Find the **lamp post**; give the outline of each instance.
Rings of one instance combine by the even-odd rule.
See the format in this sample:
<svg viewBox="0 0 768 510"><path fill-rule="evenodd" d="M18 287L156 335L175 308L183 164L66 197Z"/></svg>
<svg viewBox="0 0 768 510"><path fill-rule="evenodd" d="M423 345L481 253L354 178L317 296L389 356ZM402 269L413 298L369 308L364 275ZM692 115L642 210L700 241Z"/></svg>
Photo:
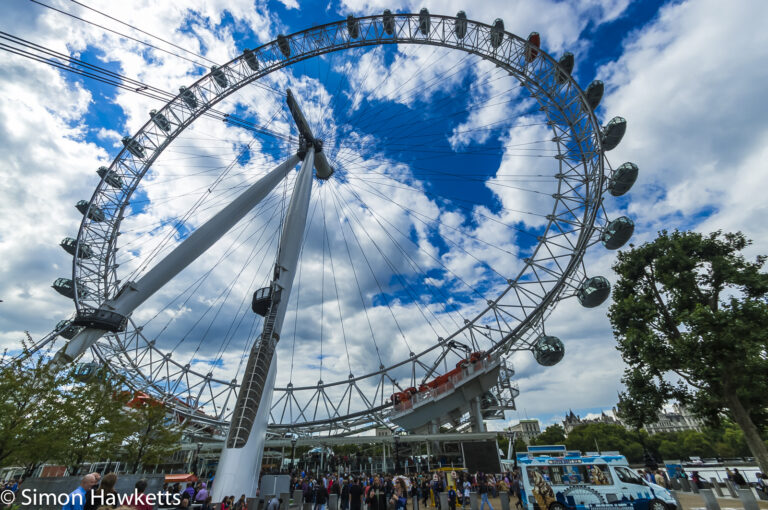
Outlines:
<svg viewBox="0 0 768 510"><path fill-rule="evenodd" d="M297 440L295 436L291 438L291 447L292 445L291 455L290 472L292 473L294 470L295 455L295 451Z"/></svg>
<svg viewBox="0 0 768 510"><path fill-rule="evenodd" d="M193 462L194 469L193 474L197 475L199 478L200 471L198 468L200 452L203 446L203 443L199 442L198 442L196 446L196 450L195 454L194 463Z"/></svg>
<svg viewBox="0 0 768 510"><path fill-rule="evenodd" d="M395 465L395 474L399 474L401 471L399 456L399 446L400 436L396 431L393 438L394 439L394 443Z"/></svg>

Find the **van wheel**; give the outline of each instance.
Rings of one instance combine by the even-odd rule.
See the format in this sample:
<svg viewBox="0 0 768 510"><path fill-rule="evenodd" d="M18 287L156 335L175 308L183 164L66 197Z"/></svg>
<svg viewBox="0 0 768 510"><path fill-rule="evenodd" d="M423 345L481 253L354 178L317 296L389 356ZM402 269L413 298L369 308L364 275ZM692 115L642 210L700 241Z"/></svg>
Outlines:
<svg viewBox="0 0 768 510"><path fill-rule="evenodd" d="M649 506L649 510L668 510L668 509L667 505L663 502L657 499L655 499L650 502Z"/></svg>
<svg viewBox="0 0 768 510"><path fill-rule="evenodd" d="M556 502L554 503L553 503L549 506L549 510L566 510L564 506L560 503ZM652 510L657 510L655 509L649 509Z"/></svg>

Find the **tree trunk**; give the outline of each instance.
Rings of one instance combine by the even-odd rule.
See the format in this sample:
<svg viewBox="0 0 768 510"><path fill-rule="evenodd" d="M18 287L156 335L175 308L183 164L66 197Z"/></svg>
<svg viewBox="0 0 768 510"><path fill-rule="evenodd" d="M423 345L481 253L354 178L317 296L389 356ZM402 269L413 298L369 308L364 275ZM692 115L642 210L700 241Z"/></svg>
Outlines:
<svg viewBox="0 0 768 510"><path fill-rule="evenodd" d="M760 437L758 429L743 406L739 398L733 393L729 393L725 398L732 413L735 423L740 427L744 434L745 440L751 452L754 456L760 468L760 472L768 473L768 448Z"/></svg>

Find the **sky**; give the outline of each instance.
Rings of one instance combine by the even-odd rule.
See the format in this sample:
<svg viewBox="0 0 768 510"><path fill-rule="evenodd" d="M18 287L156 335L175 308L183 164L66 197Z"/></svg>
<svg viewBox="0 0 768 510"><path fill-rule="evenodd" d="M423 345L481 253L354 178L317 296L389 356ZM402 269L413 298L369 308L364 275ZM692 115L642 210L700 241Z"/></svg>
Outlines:
<svg viewBox="0 0 768 510"><path fill-rule="evenodd" d="M296 148L283 138L296 132L285 108L283 91L290 86L339 170L329 182L315 182L299 267L278 350L278 384L310 385L360 375L424 349L452 332L502 290L542 231L556 181L555 148L537 105L514 78L474 56L430 46L355 49L314 58L278 71L228 97L215 107L283 135L261 135L203 116L170 145L141 181L122 222L116 271L123 282L138 276L241 191ZM575 54L574 78L584 88L595 78L605 82L605 95L596 113L601 123L620 115L629 123L623 142L606 156L613 167L630 160L640 167L640 178L627 196L605 199L607 217L629 216L636 224L633 244L650 241L660 229L741 230L755 242L747 254L765 253L768 126L764 90L768 77L767 3L758 0L653 2L628 0L436 2L206 0L194 2L5 1L0 31L173 93L204 75L212 62L221 63L283 35L354 15L420 11L451 15L463 9L469 18L488 23L501 17L507 30L522 37L540 32L543 50L557 58L568 50ZM0 346L15 353L26 330L37 340L73 313L73 303L50 288L55 278L72 276L72 258L57 245L63 237L75 237L82 217L73 204L92 195L99 182L96 168L108 165L121 149L120 137L135 133L164 102L4 52L0 58ZM145 334L176 359L226 380L239 379L247 351L260 325L248 308L251 293L268 282L277 247L277 234L295 177L294 172L268 198L214 246L132 315ZM528 351L510 356L520 393L516 410L488 426L496 430L527 417L554 424L570 410L583 416L615 406L623 368L606 314L609 302L587 311L574 298L562 301L546 323L547 334L558 336L566 347L565 357L556 367L540 367ZM588 271L612 280L615 254L595 244L583 258ZM87 24L45 5L101 25ZM403 370L392 374L402 382L410 376Z"/></svg>

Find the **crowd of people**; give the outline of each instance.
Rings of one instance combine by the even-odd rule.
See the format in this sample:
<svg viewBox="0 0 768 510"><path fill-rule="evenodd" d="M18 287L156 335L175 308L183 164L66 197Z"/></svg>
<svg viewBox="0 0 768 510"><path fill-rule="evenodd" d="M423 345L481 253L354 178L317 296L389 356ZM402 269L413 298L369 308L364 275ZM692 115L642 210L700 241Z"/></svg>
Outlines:
<svg viewBox="0 0 768 510"><path fill-rule="evenodd" d="M394 476L386 475L367 475L363 473L356 476L345 476L334 473L316 477L302 473L292 479L292 489L302 491L303 503L311 505L312 510L405 510L409 499L413 500L413 507L434 508L441 510L456 510L457 507L466 508L470 506L470 495L473 491L479 495L481 510L489 509L494 510L489 498L496 498L500 492L508 492L514 501L519 504L521 485L519 470L498 475L479 473L472 474L459 471L443 471ZM338 508L328 508L331 493L337 495ZM447 508L442 508L443 504L439 495L444 492L447 496Z"/></svg>
<svg viewBox="0 0 768 510"><path fill-rule="evenodd" d="M500 474L469 473L455 470L417 473L405 475L367 474L348 475L332 473L317 476L303 472L292 475L291 490L300 492L304 507L313 510L408 510L408 502L412 501L410 509L464 510L470 506L470 493L477 493L480 510L495 510L490 501L504 491L510 495L510 504L522 509L521 498L522 482L520 472L518 468L512 471ZM194 504L196 510L214 510L209 483L204 482L165 484L157 494L164 496L161 500L149 501L145 493L148 484L146 480L137 481L132 492L119 497L115 489L118 478L114 472L102 476L98 473L90 473L83 477L79 486L70 493L62 510L152 510L155 504L161 508L190 509ZM644 480L668 488L672 485L664 469L640 469L638 473ZM236 500L234 495L224 497L218 510L247 510L247 498L244 493ZM748 483L738 469L726 469L727 477L738 487L749 487ZM276 495L266 495L265 510L280 510L284 501ZM768 493L768 477L758 472L756 489ZM21 488L17 479L5 483L3 489L16 492ZM707 483L693 470L690 480L703 488ZM681 469L674 476L689 478ZM443 502L440 494L444 494L448 497ZM332 500L337 507L331 507Z"/></svg>

